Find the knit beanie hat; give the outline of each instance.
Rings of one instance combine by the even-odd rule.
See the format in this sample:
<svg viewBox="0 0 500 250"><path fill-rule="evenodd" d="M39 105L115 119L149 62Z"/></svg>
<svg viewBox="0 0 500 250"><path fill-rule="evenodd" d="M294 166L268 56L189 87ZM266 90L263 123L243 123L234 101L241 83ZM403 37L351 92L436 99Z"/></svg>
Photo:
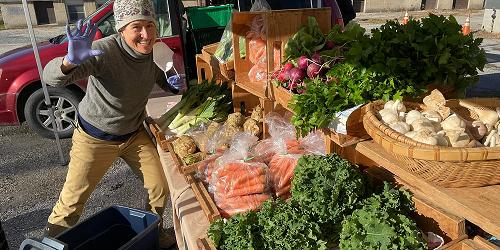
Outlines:
<svg viewBox="0 0 500 250"><path fill-rule="evenodd" d="M120 31L120 29L124 27L132 21L141 20L153 21L156 26L156 19L154 9L151 0L115 0L113 5L114 11L115 25L116 31Z"/></svg>

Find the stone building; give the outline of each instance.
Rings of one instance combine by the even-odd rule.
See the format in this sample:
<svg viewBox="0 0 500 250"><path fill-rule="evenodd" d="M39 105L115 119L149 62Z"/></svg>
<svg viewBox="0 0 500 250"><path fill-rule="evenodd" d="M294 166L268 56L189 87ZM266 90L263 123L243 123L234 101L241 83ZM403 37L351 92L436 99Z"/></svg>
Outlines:
<svg viewBox="0 0 500 250"><path fill-rule="evenodd" d="M97 9L100 6L105 3L105 0L89 1L91 0L36 0L38 1L28 0L28 5L33 25L54 24L63 25L67 23L72 23L79 19L89 15ZM6 28L26 27L26 21L21 0L0 0L0 6L3 20Z"/></svg>

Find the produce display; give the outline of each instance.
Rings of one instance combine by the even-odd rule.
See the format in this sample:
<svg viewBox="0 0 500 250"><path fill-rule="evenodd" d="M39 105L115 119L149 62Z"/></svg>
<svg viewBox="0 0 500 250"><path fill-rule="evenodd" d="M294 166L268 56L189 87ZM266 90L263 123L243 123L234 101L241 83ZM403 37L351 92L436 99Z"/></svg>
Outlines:
<svg viewBox="0 0 500 250"><path fill-rule="evenodd" d="M301 157L295 171L295 176L292 182L292 197L286 201L282 199L270 199L263 203L259 210L236 215L227 220L219 219L212 223L207 234L218 249L331 249L335 246L345 249L389 249L389 245L396 249L427 249L421 233L417 228L408 214L415 209L408 192L390 188L387 183L381 193L377 191L372 193L358 168L336 155L318 156L305 155ZM321 176L329 179L325 181ZM313 178L318 176L320 180Z"/></svg>
<svg viewBox="0 0 500 250"><path fill-rule="evenodd" d="M369 118L387 134L434 146L463 148L472 147L500 147L500 107L485 107L464 99L457 100L459 106L475 115L463 116L463 112L448 106L446 98L438 89L455 91L459 94L478 80L477 71L482 70L486 62L485 51L479 47L483 39L475 39L472 34L463 35L455 18L433 15L401 24L392 20L366 34L366 30L352 21L344 29L337 25L324 35L316 19L309 16L306 23L287 41L283 54L284 62L279 65L281 55L274 52L275 72L268 74L265 20L263 15L257 14L248 25L250 30L238 48L253 65L246 73L252 83L265 84L270 77L273 88L289 94L291 98L287 106L293 113L285 117L256 106L249 116L233 111L231 92L227 84L218 85L206 82L193 87L183 95L181 101L157 120L163 130L173 131L177 136L172 142L175 154L186 164L196 168L194 177L204 184L223 218L212 221L207 234L217 249L333 249L347 250L368 249L436 249L445 242L439 235L429 240L418 227L414 219L415 207L409 192L386 183L379 187L355 165L335 154L326 154L324 134L318 130L329 127L340 112L379 100L385 101L384 107ZM232 38L229 26L216 53L218 60L230 59L233 51L229 42ZM423 95L436 87L429 95Z"/></svg>
<svg viewBox="0 0 500 250"><path fill-rule="evenodd" d="M338 112L376 100L400 100L404 97L417 97L427 91L429 84L450 90L460 95L469 86L478 80L477 71L482 70L486 62L485 53L479 46L482 41L480 38L474 39L472 34L462 35L460 26L452 15L448 18L431 14L420 20L411 20L405 25L392 20L378 28L372 30L371 36L365 35L365 29L354 23L349 23L342 33L339 26L334 26L328 34L322 35L313 18L288 41L285 52L285 62L279 70L273 73L272 78L275 85L283 87L293 94L288 106L294 111L293 123L301 135L317 129L327 127Z"/></svg>
<svg viewBox="0 0 500 250"><path fill-rule="evenodd" d="M495 147L500 146L500 136L499 132L500 126L500 107L493 109L480 106L464 100L459 100L459 105L470 110L478 115L478 120L471 121L464 118L446 106L446 101L444 97L438 90L434 90L431 94L423 99L425 106L423 110L410 110L399 100L386 102L383 109L378 112L378 118L385 124L394 130L418 142L445 147L483 147L481 146Z"/></svg>

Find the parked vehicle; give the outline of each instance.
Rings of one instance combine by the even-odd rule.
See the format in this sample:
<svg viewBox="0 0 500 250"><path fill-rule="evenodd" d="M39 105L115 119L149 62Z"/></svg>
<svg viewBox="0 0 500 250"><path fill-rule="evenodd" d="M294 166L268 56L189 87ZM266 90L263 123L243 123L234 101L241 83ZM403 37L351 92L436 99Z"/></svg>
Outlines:
<svg viewBox="0 0 500 250"><path fill-rule="evenodd" d="M54 138L53 128L49 115L48 108L45 104L41 83L36 65L32 47L25 46L0 55L0 125L19 125L25 120L31 129L41 136L48 138ZM157 41L166 43L174 52L174 66L180 74L186 74L186 57L184 43L185 39L186 23L181 17L183 9L178 0L153 0L157 14L158 24L158 37ZM73 129L72 124L76 117L78 104L83 97L86 88L87 78L63 88L48 87L49 94L50 94L60 138L66 138L71 137ZM113 2L112 0L103 5L84 21L91 19L99 28L94 41L116 33L114 29ZM67 51L67 41L66 34L62 34L38 44L41 62L43 67L51 60L56 57L64 56ZM153 90L152 95L157 95L163 91L159 87ZM185 80L189 80L189 75Z"/></svg>

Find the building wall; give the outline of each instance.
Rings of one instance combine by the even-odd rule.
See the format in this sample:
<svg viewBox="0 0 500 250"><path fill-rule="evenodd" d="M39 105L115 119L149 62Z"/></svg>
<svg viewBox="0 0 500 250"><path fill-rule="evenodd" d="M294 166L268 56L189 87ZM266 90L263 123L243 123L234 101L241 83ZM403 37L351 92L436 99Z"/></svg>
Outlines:
<svg viewBox="0 0 500 250"><path fill-rule="evenodd" d="M484 0L469 0L469 4L468 9L483 9L483 6Z"/></svg>
<svg viewBox="0 0 500 250"><path fill-rule="evenodd" d="M441 10L445 10L452 9L453 7L453 0L438 0L437 3L436 9Z"/></svg>
<svg viewBox="0 0 500 250"><path fill-rule="evenodd" d="M421 2L423 1L419 0L409 0L405 1L399 0L365 0L364 3L364 12L383 12L392 11L415 10L420 10Z"/></svg>
<svg viewBox="0 0 500 250"><path fill-rule="evenodd" d="M84 1L84 8L85 16L88 16L94 12L95 12L96 8L96 4L95 1Z"/></svg>
<svg viewBox="0 0 500 250"><path fill-rule="evenodd" d="M67 22L67 10L65 4L61 2L55 2L53 3L54 7L54 10L56 18L56 23L60 25L65 25Z"/></svg>
<svg viewBox="0 0 500 250"><path fill-rule="evenodd" d="M23 8L22 3L5 3L0 5L3 20L6 28L15 28L26 27L26 20ZM32 24L35 25L37 24L33 3L28 3L28 7L30 14Z"/></svg>

